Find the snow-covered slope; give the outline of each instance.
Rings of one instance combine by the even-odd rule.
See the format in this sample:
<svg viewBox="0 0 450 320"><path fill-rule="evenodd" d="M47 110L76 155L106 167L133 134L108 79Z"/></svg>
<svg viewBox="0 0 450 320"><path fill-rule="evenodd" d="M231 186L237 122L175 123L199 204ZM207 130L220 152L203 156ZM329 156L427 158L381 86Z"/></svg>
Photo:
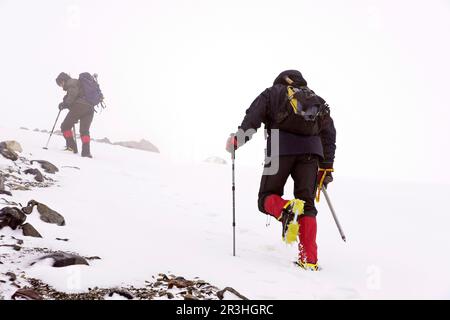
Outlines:
<svg viewBox="0 0 450 320"><path fill-rule="evenodd" d="M256 203L261 167L242 168L237 161L237 257L232 257L231 196L231 167L205 163L189 164L171 162L162 155L98 143L92 144L93 160L60 151L63 144L61 137L54 137L49 150L42 150L47 138L45 134L15 129L0 128L0 140L18 140L28 158L49 160L61 169L53 178L57 180L57 186L29 191L15 191L12 200L23 203L31 199L43 202L64 215L67 224L63 227L39 223L36 215L28 217L42 235L43 239L25 238L25 244L57 250L74 251L86 256L98 256L103 259L94 261L88 266L53 268L47 265L23 266L27 275L38 278L62 291L77 292L96 286L143 285L144 281L161 272L169 272L190 278L199 277L221 287L230 286L252 299L419 298L450 298L449 218L447 204L450 186L424 185L348 180L340 177L338 171L329 192L348 238L348 243L342 242L324 200L319 205L318 228L319 262L324 270L314 273L299 270L293 264L298 250L281 243L279 223L274 220L266 227L267 217L257 211ZM0 234L21 236L21 232L3 228ZM10 165L11 161L0 157L0 166ZM54 241L58 238L70 238L68 242Z"/></svg>

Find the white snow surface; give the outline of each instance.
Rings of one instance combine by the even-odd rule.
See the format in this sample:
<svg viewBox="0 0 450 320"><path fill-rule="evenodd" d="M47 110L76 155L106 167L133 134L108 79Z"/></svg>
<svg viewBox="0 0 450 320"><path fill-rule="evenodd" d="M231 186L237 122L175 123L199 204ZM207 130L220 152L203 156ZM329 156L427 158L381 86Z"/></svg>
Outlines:
<svg viewBox="0 0 450 320"><path fill-rule="evenodd" d="M266 228L267 218L257 210L257 195L262 168L256 158L254 167L240 167L237 154L236 180L237 256L232 255L231 165L171 162L163 155L93 142L91 148L95 159L88 159L62 151L63 139L57 135L53 137L48 150L43 150L48 134L0 127L0 140L18 140L24 148L23 155L30 159L47 160L58 166L60 171L51 177L57 180L56 186L28 191L14 191L11 200L24 203L31 199L41 202L61 213L66 218L66 226L61 227L40 222L36 210L26 219L43 235L43 239L23 237L20 231L3 228L0 234L24 239L26 247L44 247L54 250L73 251L85 256L98 256L102 259L90 261L90 266L75 266L64 268L54 268L44 261L33 266L26 264L20 266L28 276L38 278L61 291L80 292L92 287L114 287L124 285L143 286L145 281L162 272L191 278L198 277L220 288L230 286L251 299L450 299L450 250L448 197L450 190L449 185L425 185L394 182L352 180L340 177L338 170L329 192L348 239L347 244L342 241L324 199L319 203L318 230L319 262L323 269L319 272L306 272L293 266L298 252L296 246L286 246L281 240L279 222L272 219ZM11 161L0 157L0 168L12 165ZM292 197L292 182L285 189L287 199ZM55 238L70 238L68 242L56 241ZM0 263L0 273L9 272ZM62 166L78 166L79 170ZM1 253L11 249L1 247Z"/></svg>

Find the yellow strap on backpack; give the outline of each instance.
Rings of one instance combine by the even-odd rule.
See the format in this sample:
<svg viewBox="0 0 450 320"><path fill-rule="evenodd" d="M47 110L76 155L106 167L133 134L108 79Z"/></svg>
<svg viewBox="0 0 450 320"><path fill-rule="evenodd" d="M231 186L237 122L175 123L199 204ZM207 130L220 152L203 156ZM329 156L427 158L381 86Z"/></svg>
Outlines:
<svg viewBox="0 0 450 320"><path fill-rule="evenodd" d="M317 190L316 201L317 202L321 201L320 200L320 193L323 187L323 183L327 174L335 171L333 170L335 169L325 169L319 168L319 172L324 172L318 184Z"/></svg>
<svg viewBox="0 0 450 320"><path fill-rule="evenodd" d="M295 113L297 113L298 109L298 102L296 98L294 97L295 93L294 87L290 86L287 87L288 94L288 98L291 105Z"/></svg>

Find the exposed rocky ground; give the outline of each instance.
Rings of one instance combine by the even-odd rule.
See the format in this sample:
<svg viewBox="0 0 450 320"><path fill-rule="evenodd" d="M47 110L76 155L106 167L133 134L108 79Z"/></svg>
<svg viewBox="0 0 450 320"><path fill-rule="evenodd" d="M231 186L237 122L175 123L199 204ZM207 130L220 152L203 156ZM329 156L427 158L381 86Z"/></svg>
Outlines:
<svg viewBox="0 0 450 320"><path fill-rule="evenodd" d="M140 141L126 141L112 142L109 138L105 137L103 138L97 138L92 140L94 141L109 144L116 145L128 148L158 153L160 152L158 148L152 143L149 141L145 139L141 139ZM47 133L49 132L46 130L41 130L37 128L32 131L36 132ZM53 135L57 135L62 136L62 132L59 130L55 130ZM20 127L21 130L29 130L28 128L24 127ZM77 134L77 138L79 138L79 134Z"/></svg>
<svg viewBox="0 0 450 320"><path fill-rule="evenodd" d="M27 269L36 265L44 264L51 268L63 268L77 265L89 268L94 263L101 263L101 257L95 256L86 257L76 252L55 251L44 247L37 247L27 239L44 237L39 231L41 225L31 225L26 219L31 215L38 215L40 224L52 224L64 228L66 221L63 215L52 208L50 203L45 204L31 198L27 203L19 203L14 197L14 191L32 191L38 188L49 188L58 184L54 176L60 170L57 166L45 160L32 159L19 155L23 150L19 143L15 141L5 141L0 143L0 158L9 159L0 163L0 192L4 197L0 198L0 299L22 299L31 300L54 299L93 299L97 300L110 299L170 299L201 300L223 299L227 296L236 299L247 299L230 287L221 290L217 287L203 280L196 278L189 280L168 272L153 276L149 275L149 280L141 287L127 286L112 288L102 288L94 287L85 292L69 293L59 291L40 280L27 275ZM65 238L57 238L51 241L70 241Z"/></svg>

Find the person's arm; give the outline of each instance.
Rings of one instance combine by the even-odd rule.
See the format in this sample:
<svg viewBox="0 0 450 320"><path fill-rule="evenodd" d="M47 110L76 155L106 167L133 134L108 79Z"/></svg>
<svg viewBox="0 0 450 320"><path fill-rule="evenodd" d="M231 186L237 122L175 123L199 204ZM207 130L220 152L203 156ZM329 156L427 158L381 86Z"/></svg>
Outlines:
<svg viewBox="0 0 450 320"><path fill-rule="evenodd" d="M324 158L320 164L320 168L325 169L332 169L335 157L336 143L336 131L332 117L328 114L322 119L320 136L322 143L324 154Z"/></svg>
<svg viewBox="0 0 450 320"><path fill-rule="evenodd" d="M256 130L260 128L261 124L267 120L267 112L269 103L270 89L267 89L257 97L246 111L246 114L239 128L245 132L248 130L253 129L256 133ZM251 134L248 138L249 139L251 138Z"/></svg>
<svg viewBox="0 0 450 320"><path fill-rule="evenodd" d="M63 103L62 103L66 108L70 108L72 105L77 99L79 95L79 89L77 84L76 82L67 86L67 93L63 99Z"/></svg>
<svg viewBox="0 0 450 320"><path fill-rule="evenodd" d="M238 128L238 132L231 134L227 141L226 146L226 150L231 153L233 149L235 150L250 140L252 136L261 125L262 123L266 121L266 115L269 102L269 97L270 91L268 88L257 97L246 111L246 114L241 124Z"/></svg>

